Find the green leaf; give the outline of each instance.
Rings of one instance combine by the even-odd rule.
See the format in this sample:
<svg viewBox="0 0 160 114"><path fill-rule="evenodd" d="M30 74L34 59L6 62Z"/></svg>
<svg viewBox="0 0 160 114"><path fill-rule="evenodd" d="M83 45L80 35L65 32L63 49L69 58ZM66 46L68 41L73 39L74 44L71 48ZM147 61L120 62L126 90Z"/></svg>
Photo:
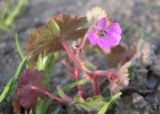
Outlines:
<svg viewBox="0 0 160 114"><path fill-rule="evenodd" d="M57 95L64 96L65 95L66 96L63 91L65 91L65 92L75 87L77 87L78 85L83 85L83 84L86 84L88 82L88 80L84 78L84 79L81 79L81 80L76 80L76 81L72 82L69 84L64 85L63 87L60 88L61 89L61 92L63 92L63 93L59 93L60 91L57 91L53 93ZM62 90L64 90L62 91ZM61 94L61 95L60 95Z"/></svg>
<svg viewBox="0 0 160 114"><path fill-rule="evenodd" d="M4 101L6 98L7 100L7 98L15 88L16 87L16 83L19 77L21 72L22 72L23 66L25 65L27 58L28 57L24 57L24 58L19 65L16 72L13 76L9 81L5 87L3 91L0 96L0 102Z"/></svg>
<svg viewBox="0 0 160 114"><path fill-rule="evenodd" d="M17 33L15 36L16 46L18 53L20 56L22 60L25 56L24 52L21 47L20 44L19 38Z"/></svg>
<svg viewBox="0 0 160 114"><path fill-rule="evenodd" d="M50 114L58 114L59 109L57 109Z"/></svg>
<svg viewBox="0 0 160 114"><path fill-rule="evenodd" d="M47 60L45 65L45 69L49 71L52 71L54 66L56 63L59 57L59 52L54 52L54 54L49 55L48 59Z"/></svg>
<svg viewBox="0 0 160 114"><path fill-rule="evenodd" d="M51 30L52 29L51 31L53 32L54 35L55 33L55 36L59 36L60 35L60 31L61 31L59 26L53 18L49 26L51 26Z"/></svg>
<svg viewBox="0 0 160 114"><path fill-rule="evenodd" d="M53 104L53 100L51 99L40 99L39 97L38 102L38 104L36 110L36 114L46 114L51 104L52 102Z"/></svg>
<svg viewBox="0 0 160 114"><path fill-rule="evenodd" d="M75 97L74 101L76 101L74 103L76 107L80 110L83 110L81 109L88 111L89 112L93 111L97 111L101 109L101 107L102 107L107 103L103 98L99 96L97 96L90 98L86 99L86 100L80 97Z"/></svg>
<svg viewBox="0 0 160 114"><path fill-rule="evenodd" d="M36 62L36 67L39 71L44 70L45 70L45 64L47 60L48 56L43 57L41 53L38 57L37 64Z"/></svg>
<svg viewBox="0 0 160 114"><path fill-rule="evenodd" d="M13 11L12 8L12 0L5 0L5 5L3 10L2 11L2 15L1 15L3 18L4 20L5 16L7 16Z"/></svg>
<svg viewBox="0 0 160 114"><path fill-rule="evenodd" d="M12 12L10 13L5 22L5 25L8 27L12 26L15 20L18 16L22 14L22 13L26 7L28 2L26 1L28 0L19 0L18 5L17 3L16 9Z"/></svg>
<svg viewBox="0 0 160 114"><path fill-rule="evenodd" d="M30 35L28 40L27 53L28 57L30 61L30 63L34 65L36 63L39 56L39 55L43 53L43 56L47 56L48 55L52 52L61 49L62 47L58 42L57 36L58 37L60 33L60 29L54 19L53 19L49 21L46 25L39 28L32 33Z"/></svg>
<svg viewBox="0 0 160 114"><path fill-rule="evenodd" d="M7 32L9 29L5 24L4 20L0 20L0 28L2 31Z"/></svg>
<svg viewBox="0 0 160 114"><path fill-rule="evenodd" d="M82 67L88 71L91 72L95 71L97 68L92 64L88 62L82 62Z"/></svg>
<svg viewBox="0 0 160 114"><path fill-rule="evenodd" d="M105 114L106 112L115 101L119 98L120 98L120 97L122 93L120 92L112 96L110 100L109 99L109 103L108 101L99 111L98 114Z"/></svg>
<svg viewBox="0 0 160 114"><path fill-rule="evenodd" d="M63 85L63 90L68 90L77 86L80 85L86 84L88 81L88 80L84 78L85 79L83 79L76 81L73 82L64 86Z"/></svg>
<svg viewBox="0 0 160 114"><path fill-rule="evenodd" d="M8 17L8 15L12 10L12 5L11 7L12 3L12 0L5 0L4 2L4 6L1 6L4 8L1 8L0 13L0 19L4 21L6 21L4 20L7 15ZM1 22L0 21L0 23L1 23ZM6 22L4 22L4 23L5 23Z"/></svg>
<svg viewBox="0 0 160 114"><path fill-rule="evenodd" d="M46 72L45 82L43 83L49 84L51 80L52 73L53 69L59 58L59 52L56 52L50 55L47 56L49 56L46 62L45 67L45 74Z"/></svg>
<svg viewBox="0 0 160 114"><path fill-rule="evenodd" d="M129 66L131 67L128 67L128 72L129 76L132 76L134 72L134 70L133 66Z"/></svg>
<svg viewBox="0 0 160 114"><path fill-rule="evenodd" d="M47 55L53 52L55 52L63 49L63 47L60 42L59 39L63 37L66 41L69 40L75 40L79 38L83 37L86 32L87 29L82 28L82 25L84 25L86 21L86 18L84 17L80 17L64 15L57 15L59 16L54 16L48 23L32 32L29 37L28 42L27 50L27 54L31 63L34 65L37 61L38 56L43 53L45 55Z"/></svg>
<svg viewBox="0 0 160 114"><path fill-rule="evenodd" d="M62 89L58 88L58 95L63 98L66 96L64 92L63 93Z"/></svg>
<svg viewBox="0 0 160 114"><path fill-rule="evenodd" d="M29 114L33 114L31 109L29 112Z"/></svg>
<svg viewBox="0 0 160 114"><path fill-rule="evenodd" d="M55 53L47 55L48 56L44 56L41 54L39 55L36 65L36 69L40 70L39 71L43 70L45 73L45 78L44 83L48 85L51 80L51 74L55 65L56 64L59 57L59 52L55 52Z"/></svg>
<svg viewBox="0 0 160 114"><path fill-rule="evenodd" d="M9 28L13 25L16 18L20 15L21 15L24 10L27 6L28 4L28 0L19 0L17 5L15 9L13 9L12 2L12 0L5 0L5 5L2 11L1 13L0 11L0 29L4 31L4 32L8 32Z"/></svg>

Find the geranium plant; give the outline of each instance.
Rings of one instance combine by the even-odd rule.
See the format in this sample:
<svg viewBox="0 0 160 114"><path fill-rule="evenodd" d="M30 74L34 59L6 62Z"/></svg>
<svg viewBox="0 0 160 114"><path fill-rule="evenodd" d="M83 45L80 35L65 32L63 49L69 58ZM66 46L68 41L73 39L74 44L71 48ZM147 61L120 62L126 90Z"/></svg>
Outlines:
<svg viewBox="0 0 160 114"><path fill-rule="evenodd" d="M100 8L96 7L87 13L87 16L83 17L72 16L68 15L62 15L54 16L48 23L37 29L31 33L28 39L28 44L27 49L25 55L20 47L18 38L16 38L16 42L18 51L22 60L21 64L20 64L16 73L9 82L0 97L1 102L8 99L11 93L15 95L11 98L13 102L14 110L15 113L20 113L20 111L23 107L28 114L55 114L59 111L59 106L63 104L67 105L74 106L79 110L84 110L90 112L101 114L105 114L108 109L113 102L123 94L119 91L123 88L128 85L128 69L123 66L124 62L117 68L104 69L100 69L90 61L87 57L86 51L88 46L93 47L98 47L98 49L103 51L108 50L112 51L112 48L119 45L120 43L122 31L121 27L119 23L109 18L105 12ZM54 67L57 62L62 62L70 74L74 81L63 86L57 86L56 90L49 89L50 82ZM76 87L76 91L72 96L69 96L68 91ZM89 92L84 87L92 85ZM104 12L100 15L96 16L98 14L95 12ZM106 86L102 85L107 82ZM106 94L109 92L111 94Z"/></svg>

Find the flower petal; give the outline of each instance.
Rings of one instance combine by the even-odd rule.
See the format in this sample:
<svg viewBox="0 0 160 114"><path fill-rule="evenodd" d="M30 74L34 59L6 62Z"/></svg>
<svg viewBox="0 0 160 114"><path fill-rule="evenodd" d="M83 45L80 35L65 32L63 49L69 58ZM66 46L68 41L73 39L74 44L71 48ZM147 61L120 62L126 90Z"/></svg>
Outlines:
<svg viewBox="0 0 160 114"><path fill-rule="evenodd" d="M111 32L115 32L121 34L122 32L121 28L119 24L120 23L111 23L111 24L108 28L108 32L110 33Z"/></svg>
<svg viewBox="0 0 160 114"><path fill-rule="evenodd" d="M116 33L113 33L109 35L110 39L109 37L110 41L110 42L112 46L116 46L120 43L121 37L121 35Z"/></svg>
<svg viewBox="0 0 160 114"><path fill-rule="evenodd" d="M105 17L104 17L98 21L97 29L102 29L106 27L107 22L107 18Z"/></svg>
<svg viewBox="0 0 160 114"><path fill-rule="evenodd" d="M97 39L97 41L98 45L102 48L110 48L114 46L117 46L120 42L121 38L120 34L114 33L113 33L109 35L104 39Z"/></svg>
<svg viewBox="0 0 160 114"><path fill-rule="evenodd" d="M94 28L89 32L88 37L89 40L92 45L96 45L97 43L97 38L98 38L96 34L96 29Z"/></svg>
<svg viewBox="0 0 160 114"><path fill-rule="evenodd" d="M110 48L111 46L110 41L107 39L103 40L105 39L98 39L97 42L101 49L102 48Z"/></svg>

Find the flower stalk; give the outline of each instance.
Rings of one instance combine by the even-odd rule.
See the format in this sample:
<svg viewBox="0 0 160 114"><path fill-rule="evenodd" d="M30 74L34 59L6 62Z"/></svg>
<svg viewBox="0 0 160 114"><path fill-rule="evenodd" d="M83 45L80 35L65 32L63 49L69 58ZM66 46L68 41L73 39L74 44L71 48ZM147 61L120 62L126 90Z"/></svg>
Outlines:
<svg viewBox="0 0 160 114"><path fill-rule="evenodd" d="M31 86L30 88L32 88L30 89L41 93L53 99L54 100L55 100L61 103L68 104L72 104L73 102L73 100L68 98L65 99L57 97L58 96L55 96L48 91L46 90L44 90L40 88L35 86Z"/></svg>

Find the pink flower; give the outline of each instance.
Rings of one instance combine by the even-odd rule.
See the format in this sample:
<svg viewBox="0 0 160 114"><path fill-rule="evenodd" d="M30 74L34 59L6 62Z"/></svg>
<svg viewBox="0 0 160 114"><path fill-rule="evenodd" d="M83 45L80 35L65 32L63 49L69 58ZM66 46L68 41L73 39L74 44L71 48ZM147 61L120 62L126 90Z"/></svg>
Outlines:
<svg viewBox="0 0 160 114"><path fill-rule="evenodd" d="M91 44L94 45L99 45L101 49L102 48L110 48L114 46L117 46L119 43L121 39L121 35L122 31L120 26L119 23L115 22L109 23L106 17L102 17L104 18L100 19L97 25L97 26L92 28L88 35L88 38Z"/></svg>

